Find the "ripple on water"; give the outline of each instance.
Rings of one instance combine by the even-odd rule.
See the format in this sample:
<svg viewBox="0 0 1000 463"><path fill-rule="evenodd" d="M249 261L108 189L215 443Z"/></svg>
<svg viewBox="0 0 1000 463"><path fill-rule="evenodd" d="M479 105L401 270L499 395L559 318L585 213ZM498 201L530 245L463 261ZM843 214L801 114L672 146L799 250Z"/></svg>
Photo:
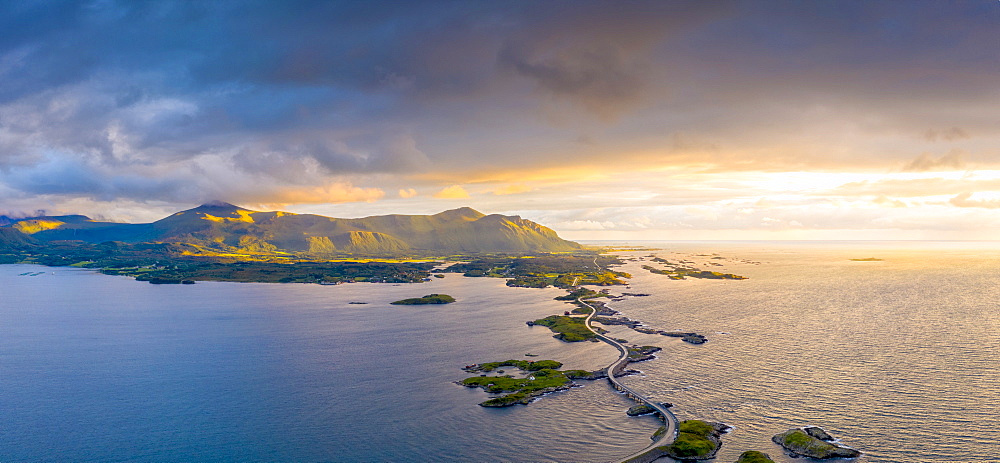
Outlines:
<svg viewBox="0 0 1000 463"><path fill-rule="evenodd" d="M615 350L598 343L567 344L554 340L546 328L528 328L522 322L565 310L566 305L551 299L562 291L508 288L499 280L449 277L420 285L276 285L201 283L191 286L155 286L70 268L28 279L16 275L34 267L0 266L4 297L0 302L0 391L0 461L607 461L644 447L657 424L655 417L626 417L625 410L634 403L599 381L546 397L526 407L487 409L476 406L486 394L451 383L466 376L459 366L532 354L563 361L567 368L597 369L617 358ZM701 346L612 326L613 336L664 347L658 359L637 365L646 374L624 379L629 386L657 400L675 403L677 417L716 420L734 426L716 460L733 462L744 449L764 450L781 463L802 463L783 455L769 437L792 426L818 425L865 453L860 462L917 463L996 461L995 404L1000 403L996 355L1000 348L1000 289L994 251L917 245L914 250L871 245L734 244L670 245L671 250L713 252L767 263L758 266L725 261L724 270L749 275L745 281L671 280L647 272L631 261L623 270L634 274L630 291L652 294L610 303L628 316L658 328L707 333L711 342ZM452 293L460 302L442 307L397 307L387 302L432 292ZM849 262L849 258L875 254L884 262Z"/></svg>
<svg viewBox="0 0 1000 463"><path fill-rule="evenodd" d="M646 298L632 298L612 304L626 315L654 326L706 332L728 332L728 336L710 335L710 343L698 347L666 342L661 357L671 359L642 366L647 376L633 386L642 391L660 391L664 399L675 403L679 418L703 418L726 422L736 429L724 439L719 461L733 460L745 449L764 450L784 463L794 462L769 441L771 435L795 425L820 425L848 444L866 452L858 461L905 463L932 461L997 461L993 454L996 432L991 429L991 404L1000 401L1000 387L995 383L998 310L982 301L996 300L999 290L990 281L998 275L991 255L963 250L885 249L886 260L876 266L847 265L847 257L860 252L840 247L800 246L790 253L771 253L734 245L725 252L772 263L756 267L727 263L725 270L749 275L751 279L738 282L673 282L644 272L638 263L629 263L624 270L634 274L632 289L653 295Z"/></svg>

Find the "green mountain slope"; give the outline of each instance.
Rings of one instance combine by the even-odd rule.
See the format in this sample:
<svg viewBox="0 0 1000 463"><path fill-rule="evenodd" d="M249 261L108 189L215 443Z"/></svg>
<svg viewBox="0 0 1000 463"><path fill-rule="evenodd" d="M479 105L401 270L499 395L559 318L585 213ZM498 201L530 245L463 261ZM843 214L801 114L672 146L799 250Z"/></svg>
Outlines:
<svg viewBox="0 0 1000 463"><path fill-rule="evenodd" d="M309 214L294 214L283 212L259 212L224 203L211 203L173 214L150 224L125 224L94 221L82 216L39 217L17 220L3 227L17 229L40 241L75 240L97 243L108 241L186 243L215 249L255 253L285 252L388 254L410 251L457 252L553 252L581 249L579 244L561 239L551 229L517 216L486 215L467 207L447 211L432 215L396 215L376 216L354 219L341 219Z"/></svg>
<svg viewBox="0 0 1000 463"><path fill-rule="evenodd" d="M11 227L7 228L0 228L0 250L19 249L23 249L38 245L38 241L29 235L24 233L17 229Z"/></svg>

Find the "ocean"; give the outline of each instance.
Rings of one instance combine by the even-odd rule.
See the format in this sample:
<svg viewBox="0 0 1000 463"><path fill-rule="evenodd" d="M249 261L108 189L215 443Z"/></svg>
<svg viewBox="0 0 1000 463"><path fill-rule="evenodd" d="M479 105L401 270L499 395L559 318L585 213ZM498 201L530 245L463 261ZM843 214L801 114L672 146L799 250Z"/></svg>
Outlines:
<svg viewBox="0 0 1000 463"><path fill-rule="evenodd" d="M545 328L523 323L571 308L552 299L565 291L505 287L503 280L450 275L427 283L404 285L356 283L336 286L202 282L195 285L152 285L81 269L2 264L0 276L0 462L239 461L354 462L367 461L609 461L645 446L658 425L652 416L629 418L624 412L633 403L600 380L546 396L526 406L492 409L477 406L488 395L453 383L467 376L462 365L511 358L560 360L567 368L596 370L616 359L616 350L602 343L562 343ZM1000 402L998 382L1000 243L646 242L653 250L620 253L631 278L629 292L650 294L608 303L624 315L658 329L695 331L710 338L703 346L612 325L612 335L664 348L657 359L632 365L644 373L625 379L635 389L673 405L678 417L720 421L732 426L716 461L731 462L744 450L761 450L783 463L803 460L786 457L769 437L794 426L817 425L864 453L858 462L996 462L995 405ZM746 275L749 280L674 280L642 270L650 255L694 261L700 268ZM440 306L391 306L390 301L432 293L449 293L459 302ZM851 261L872 256L881 261Z"/></svg>

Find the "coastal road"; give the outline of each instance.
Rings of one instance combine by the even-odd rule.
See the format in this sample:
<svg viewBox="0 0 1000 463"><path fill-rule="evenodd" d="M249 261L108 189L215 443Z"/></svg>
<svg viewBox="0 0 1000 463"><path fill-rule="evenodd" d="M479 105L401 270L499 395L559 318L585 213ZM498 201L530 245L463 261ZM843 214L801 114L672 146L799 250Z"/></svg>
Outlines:
<svg viewBox="0 0 1000 463"><path fill-rule="evenodd" d="M606 368L609 381L615 389L622 392L635 401L651 406L657 411L664 422L665 431L647 447L619 460L623 462L635 463L650 462L660 457L663 453L657 450L658 447L669 445L675 440L678 432L678 421L675 415L666 407L643 396L619 381L615 376L623 370L628 363L628 348L613 339L597 332L591 325L591 320L598 311L578 297L577 301L591 309L591 313L585 318L585 325L601 340L615 347L620 353L619 358Z"/></svg>

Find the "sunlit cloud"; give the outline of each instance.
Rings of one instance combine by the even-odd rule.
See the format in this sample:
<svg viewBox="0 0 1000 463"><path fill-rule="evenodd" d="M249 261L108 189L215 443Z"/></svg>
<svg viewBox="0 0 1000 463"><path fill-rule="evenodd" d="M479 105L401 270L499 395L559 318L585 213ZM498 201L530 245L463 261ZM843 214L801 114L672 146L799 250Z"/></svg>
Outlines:
<svg viewBox="0 0 1000 463"><path fill-rule="evenodd" d="M1000 208L1000 198L984 199L972 199L973 193L966 192L958 195L950 199L949 203L957 207L968 208L976 208L995 209Z"/></svg>
<svg viewBox="0 0 1000 463"><path fill-rule="evenodd" d="M883 207L892 207L897 208L908 207L908 204L900 200L896 199L892 199L884 195L881 195L872 201L873 204Z"/></svg>
<svg viewBox="0 0 1000 463"><path fill-rule="evenodd" d="M491 193L495 195L509 195L523 193L527 192L532 191L532 188L526 185L522 184L511 184L492 190Z"/></svg>
<svg viewBox="0 0 1000 463"><path fill-rule="evenodd" d="M574 221L568 221L555 223L551 225L557 229L570 231L589 230L604 230L617 228L615 223L609 221L601 222L590 220L576 220Z"/></svg>
<svg viewBox="0 0 1000 463"><path fill-rule="evenodd" d="M434 194L434 198L445 199L465 199L470 198L469 193L460 185L453 185L440 190L438 193Z"/></svg>
<svg viewBox="0 0 1000 463"><path fill-rule="evenodd" d="M378 200L385 196L384 191L378 188L363 188L341 183L333 183L320 187L292 188L269 192L258 198L245 197L244 201L255 202L260 204L275 205L302 204L355 202L370 202Z"/></svg>
<svg viewBox="0 0 1000 463"><path fill-rule="evenodd" d="M886 2L643 2L622 4L593 1L535 3L528 9L489 3L445 4L428 3L286 2L107 2L0 4L0 23L7 39L0 46L0 204L12 211L105 214L116 219L141 219L215 199L338 216L438 212L444 198L488 212L518 213L576 237L742 238L748 236L786 238L976 236L991 223L1000 186L1000 107L988 96L1000 94L1000 81L982 44L996 40L995 2L921 2L908 9Z"/></svg>

